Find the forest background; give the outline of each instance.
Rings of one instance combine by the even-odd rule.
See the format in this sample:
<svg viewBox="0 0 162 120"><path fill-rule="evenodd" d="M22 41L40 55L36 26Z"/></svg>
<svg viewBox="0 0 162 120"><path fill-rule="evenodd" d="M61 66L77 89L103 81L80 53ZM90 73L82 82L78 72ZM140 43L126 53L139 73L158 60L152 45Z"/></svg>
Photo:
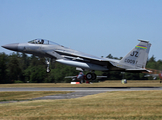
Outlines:
<svg viewBox="0 0 162 120"><path fill-rule="evenodd" d="M12 54L8 55L4 53L0 53L0 82L1 84L10 83L24 83L28 82L33 83L54 83L69 82L72 80L70 79L65 79L65 76L73 76L77 75L80 71L76 71L76 68L58 63L51 60L50 65L51 72L50 73L46 73L46 69L47 67L46 62L46 58L42 58L32 55L28 55L24 53L13 52ZM98 75L102 75L107 76L107 80L120 80L124 78L128 80L144 80L153 79L150 77L143 77L146 75L143 73L125 73L123 77L123 74L123 73L116 71L112 71L106 72L96 71L95 73ZM162 60L157 60L153 55L152 57L148 59L146 67L151 69L162 70ZM115 59L119 59L119 60L123 57L118 58L114 57L110 54L106 57L108 58Z"/></svg>

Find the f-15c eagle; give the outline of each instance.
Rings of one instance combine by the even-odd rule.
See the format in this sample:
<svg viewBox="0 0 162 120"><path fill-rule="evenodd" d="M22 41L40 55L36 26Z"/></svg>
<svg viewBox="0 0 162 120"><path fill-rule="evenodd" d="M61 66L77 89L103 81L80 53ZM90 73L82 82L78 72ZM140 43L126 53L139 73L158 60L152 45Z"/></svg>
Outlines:
<svg viewBox="0 0 162 120"><path fill-rule="evenodd" d="M90 72L86 74L87 81L88 80L95 80L96 76L95 72L96 70L101 71L114 71L133 72L150 72L149 70L145 69L146 64L151 44L150 45L149 41L140 40L139 44L134 47L127 55L120 60L109 59L107 58L102 58L87 54L71 49L45 39L35 39L26 43L14 43L1 46L7 49L15 51L20 52L37 55L37 56L41 56L51 58L56 60L54 61L64 64L76 67L78 69L83 71L86 70ZM49 71L49 66L48 64L47 71L48 73Z"/></svg>

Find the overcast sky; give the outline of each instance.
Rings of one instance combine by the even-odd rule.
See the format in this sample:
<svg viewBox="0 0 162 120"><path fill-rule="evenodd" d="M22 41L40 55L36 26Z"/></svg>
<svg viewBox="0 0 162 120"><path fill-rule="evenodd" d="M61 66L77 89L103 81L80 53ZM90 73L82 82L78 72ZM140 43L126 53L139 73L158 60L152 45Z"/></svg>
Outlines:
<svg viewBox="0 0 162 120"><path fill-rule="evenodd" d="M94 55L99 57L102 56L106 57L108 54L112 54L115 57L122 57L126 55L129 51L135 47L138 43L137 39L149 40L152 45L150 51L149 56L150 58L153 54L156 58L156 60L162 59L162 0L0 0L0 46L11 43L23 43L27 42L36 38L42 38L47 39L73 49ZM12 52L1 47L0 48L0 52L4 52L10 55Z"/></svg>

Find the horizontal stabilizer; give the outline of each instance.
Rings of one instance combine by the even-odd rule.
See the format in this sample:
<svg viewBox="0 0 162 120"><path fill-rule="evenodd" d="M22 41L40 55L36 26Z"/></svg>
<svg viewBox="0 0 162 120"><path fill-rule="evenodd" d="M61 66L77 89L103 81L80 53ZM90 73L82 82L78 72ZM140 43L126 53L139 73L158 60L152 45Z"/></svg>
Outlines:
<svg viewBox="0 0 162 120"><path fill-rule="evenodd" d="M77 76L67 76L64 78L77 78Z"/></svg>
<svg viewBox="0 0 162 120"><path fill-rule="evenodd" d="M97 76L97 78L107 78L107 76Z"/></svg>
<svg viewBox="0 0 162 120"><path fill-rule="evenodd" d="M140 71L144 72L148 72L148 73L152 72L152 71L145 69L126 69L126 71L131 72L142 72Z"/></svg>

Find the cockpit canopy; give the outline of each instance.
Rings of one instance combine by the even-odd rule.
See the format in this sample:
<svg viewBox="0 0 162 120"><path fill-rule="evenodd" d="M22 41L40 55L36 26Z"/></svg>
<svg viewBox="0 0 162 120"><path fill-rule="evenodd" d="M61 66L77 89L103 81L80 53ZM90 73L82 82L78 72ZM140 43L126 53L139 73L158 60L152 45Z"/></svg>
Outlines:
<svg viewBox="0 0 162 120"><path fill-rule="evenodd" d="M60 45L54 42L48 41L50 40L40 39L35 39L30 41L27 43L36 44L40 44L53 45Z"/></svg>

